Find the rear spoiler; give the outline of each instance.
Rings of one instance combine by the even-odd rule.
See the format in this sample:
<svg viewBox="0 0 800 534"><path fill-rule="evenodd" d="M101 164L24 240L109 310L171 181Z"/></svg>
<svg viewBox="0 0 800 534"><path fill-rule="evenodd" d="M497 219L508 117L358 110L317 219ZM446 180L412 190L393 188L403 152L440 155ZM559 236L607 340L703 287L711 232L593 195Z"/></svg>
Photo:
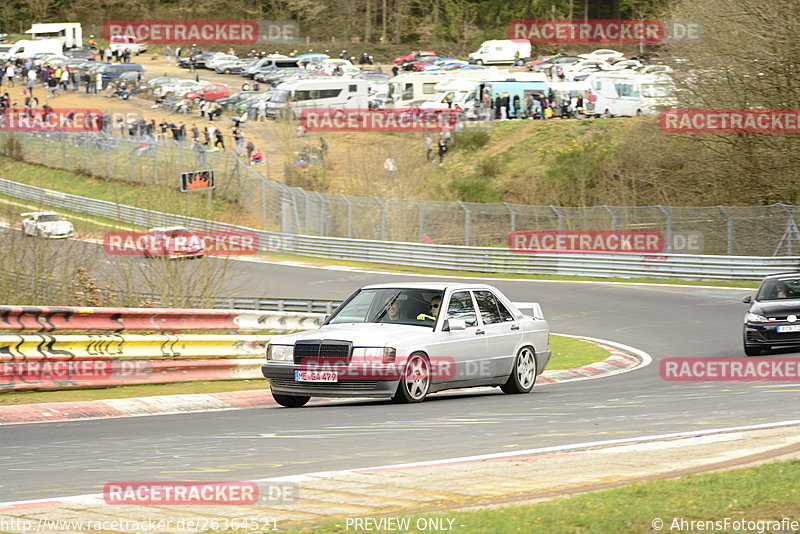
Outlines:
<svg viewBox="0 0 800 534"><path fill-rule="evenodd" d="M513 305L521 312L525 315L530 316L536 319L544 319L544 315L539 303L525 302L512 302Z"/></svg>

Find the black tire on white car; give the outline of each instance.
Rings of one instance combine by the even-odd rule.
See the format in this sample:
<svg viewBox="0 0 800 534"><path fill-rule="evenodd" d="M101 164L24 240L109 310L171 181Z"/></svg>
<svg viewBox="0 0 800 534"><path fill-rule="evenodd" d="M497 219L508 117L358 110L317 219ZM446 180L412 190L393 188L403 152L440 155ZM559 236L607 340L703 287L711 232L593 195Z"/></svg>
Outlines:
<svg viewBox="0 0 800 534"><path fill-rule="evenodd" d="M518 394L529 393L532 389L535 383L537 375L537 365L534 350L530 347L522 347L518 353L515 359L512 371L506 383L500 386L502 391L509 394Z"/></svg>
<svg viewBox="0 0 800 534"><path fill-rule="evenodd" d="M305 396L285 395L272 392L272 395L275 401L282 406L287 407L293 408L297 407L301 407L308 403L311 397Z"/></svg>
<svg viewBox="0 0 800 534"><path fill-rule="evenodd" d="M391 401L398 403L415 403L422 402L425 398L430 390L431 376L431 366L426 356L420 353L414 353L408 357L396 392Z"/></svg>

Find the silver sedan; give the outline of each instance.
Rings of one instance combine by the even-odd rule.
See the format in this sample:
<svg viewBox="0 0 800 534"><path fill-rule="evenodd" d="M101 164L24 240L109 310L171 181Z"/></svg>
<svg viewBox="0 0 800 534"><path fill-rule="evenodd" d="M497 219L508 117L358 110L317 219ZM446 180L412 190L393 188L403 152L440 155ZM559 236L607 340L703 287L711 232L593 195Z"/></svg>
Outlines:
<svg viewBox="0 0 800 534"><path fill-rule="evenodd" d="M430 393L447 389L480 386L497 386L507 393L526 393L532 390L537 376L543 372L550 358L549 329L538 304L514 304L493 286L480 284L440 283L405 283L367 286L354 293L317 330L274 337L267 348L267 361L262 367L263 374L269 380L273 396L280 405L291 407L303 406L312 396L335 397L369 397L390 398L397 402L421 402Z"/></svg>

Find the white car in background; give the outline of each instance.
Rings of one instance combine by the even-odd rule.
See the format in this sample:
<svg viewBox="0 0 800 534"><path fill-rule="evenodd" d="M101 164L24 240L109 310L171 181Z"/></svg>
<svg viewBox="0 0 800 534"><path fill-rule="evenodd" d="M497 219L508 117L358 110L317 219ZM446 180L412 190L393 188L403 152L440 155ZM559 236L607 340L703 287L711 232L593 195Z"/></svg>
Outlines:
<svg viewBox="0 0 800 534"><path fill-rule="evenodd" d="M224 62L237 61L239 60L238 56L221 53L208 58L205 62L205 68L212 70L215 70L216 66Z"/></svg>
<svg viewBox="0 0 800 534"><path fill-rule="evenodd" d="M319 65L321 70L331 76L337 68L337 66L343 75L356 75L361 72L360 68L352 64L349 60L332 58L323 60Z"/></svg>
<svg viewBox="0 0 800 534"><path fill-rule="evenodd" d="M197 82L193 80L181 79L173 83L170 83L158 86L154 90L154 94L156 97L170 95L168 94L173 94L177 96L181 96L204 85L206 85L210 82Z"/></svg>
<svg viewBox="0 0 800 534"><path fill-rule="evenodd" d="M168 259L191 259L204 257L206 253L202 240L198 235L182 226L170 226L150 228L147 232L144 248L142 253L145 258L161 257Z"/></svg>
<svg viewBox="0 0 800 534"><path fill-rule="evenodd" d="M620 58L624 57L624 54L610 49L598 49L590 53L584 54L579 54L579 57L596 60L608 60L612 58Z"/></svg>
<svg viewBox="0 0 800 534"><path fill-rule="evenodd" d="M399 283L367 286L355 292L317 330L272 337L267 348L267 360L262 369L277 403L289 407L304 406L312 396L335 397L367 397L390 398L396 402L421 402L430 393L447 389L480 386L497 386L507 393L529 393L550 360L549 329L538 303L513 304L496 288L488 285L455 283Z"/></svg>
<svg viewBox="0 0 800 534"><path fill-rule="evenodd" d="M31 212L21 214L23 218L21 225L24 236L34 236L57 239L62 238L68 238L74 236L74 228L72 223L56 213L50 212Z"/></svg>

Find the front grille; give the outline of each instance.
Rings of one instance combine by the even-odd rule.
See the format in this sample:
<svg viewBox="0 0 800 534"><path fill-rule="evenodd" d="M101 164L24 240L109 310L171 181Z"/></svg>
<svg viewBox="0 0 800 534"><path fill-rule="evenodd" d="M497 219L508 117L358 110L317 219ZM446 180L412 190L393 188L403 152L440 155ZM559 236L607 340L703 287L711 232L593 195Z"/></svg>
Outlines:
<svg viewBox="0 0 800 534"><path fill-rule="evenodd" d="M332 340L300 340L295 343L293 354L293 359L295 364L301 364L309 360L333 364L338 363L349 364L352 353L352 342L348 341Z"/></svg>
<svg viewBox="0 0 800 534"><path fill-rule="evenodd" d="M275 387L290 388L297 388L301 387L305 389L330 390L357 391L370 391L375 389L377 385L377 381L353 381L349 380L333 383L305 382L298 382L291 379L277 378L271 378L270 381Z"/></svg>

